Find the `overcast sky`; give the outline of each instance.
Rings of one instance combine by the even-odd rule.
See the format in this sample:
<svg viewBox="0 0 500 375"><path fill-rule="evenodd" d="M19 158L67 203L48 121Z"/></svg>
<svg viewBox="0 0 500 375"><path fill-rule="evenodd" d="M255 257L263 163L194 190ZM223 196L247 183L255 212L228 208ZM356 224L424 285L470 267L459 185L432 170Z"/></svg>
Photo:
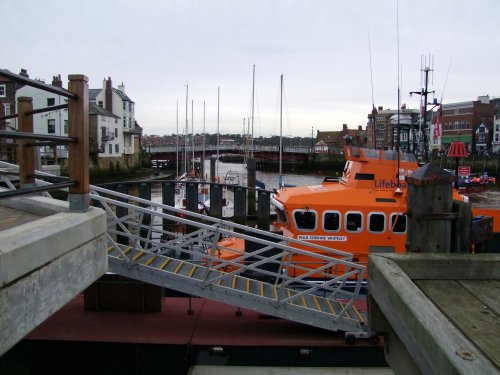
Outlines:
<svg viewBox="0 0 500 375"><path fill-rule="evenodd" d="M283 136L311 136L311 130L339 130L345 122L351 128L366 124L372 105L371 70L373 74L373 97L375 106L393 109L397 108L398 64L397 11L399 7L399 58L401 90L401 102L418 109L420 99L407 93L421 89L421 56L432 56L434 71L432 85L438 99L447 102L474 100L480 95L500 96L500 0L398 0L311 0L305 1L221 0L137 1L121 0L77 1L1 0L0 6L3 28L1 67L17 73L24 67L31 76L50 82L54 75L61 74L66 88L68 74L84 74L89 77L89 88L100 88L104 78L111 76L114 88L123 82L126 92L135 103L135 118L147 135L176 134L176 102L179 106L179 134L186 127L186 85L189 85L189 132L191 132L191 99L194 103L194 133L203 132L203 101L206 105L205 131L213 134L217 129L217 91L220 86L220 133L243 133L243 118L251 116L252 82L252 66L256 64L254 136L279 135L280 74L284 74Z"/></svg>

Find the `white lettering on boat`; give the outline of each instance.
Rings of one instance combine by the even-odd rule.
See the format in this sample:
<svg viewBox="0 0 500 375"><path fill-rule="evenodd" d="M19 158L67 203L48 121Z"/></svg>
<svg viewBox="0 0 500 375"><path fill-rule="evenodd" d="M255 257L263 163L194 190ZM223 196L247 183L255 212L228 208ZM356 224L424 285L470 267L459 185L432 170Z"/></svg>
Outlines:
<svg viewBox="0 0 500 375"><path fill-rule="evenodd" d="M297 238L299 240L320 241L346 241L348 237L344 236L334 236L314 235L298 235Z"/></svg>

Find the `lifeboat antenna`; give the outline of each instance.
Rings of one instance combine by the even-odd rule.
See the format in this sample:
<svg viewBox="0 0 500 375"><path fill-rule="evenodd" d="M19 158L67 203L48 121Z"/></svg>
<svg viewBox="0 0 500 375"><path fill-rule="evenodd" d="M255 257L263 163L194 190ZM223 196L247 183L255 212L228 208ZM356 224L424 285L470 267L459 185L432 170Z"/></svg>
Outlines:
<svg viewBox="0 0 500 375"><path fill-rule="evenodd" d="M397 161L397 171L396 175L397 181L397 190L400 186L400 111L401 107L400 100L400 62L399 39L399 0L396 4L397 6L396 18L397 34L397 53L398 75L398 90L397 94L398 98L397 124L397 139L396 143Z"/></svg>
<svg viewBox="0 0 500 375"><path fill-rule="evenodd" d="M374 93L373 76L372 61L371 48L371 44L370 33L368 29L369 54L370 68L371 85L372 103L372 118L373 130L372 128L373 136L373 144L374 150L376 147L376 139L375 120L375 116L377 112L375 108L374 101Z"/></svg>

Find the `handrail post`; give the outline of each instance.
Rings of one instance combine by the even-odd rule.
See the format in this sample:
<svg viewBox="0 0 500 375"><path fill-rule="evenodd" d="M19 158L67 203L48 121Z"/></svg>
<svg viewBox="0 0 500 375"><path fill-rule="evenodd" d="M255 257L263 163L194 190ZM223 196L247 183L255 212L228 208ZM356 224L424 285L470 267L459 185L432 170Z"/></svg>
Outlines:
<svg viewBox="0 0 500 375"><path fill-rule="evenodd" d="M19 166L20 188L30 188L35 186L35 151L34 147L29 147L25 145L31 141L24 139L18 139L19 149ZM33 115L25 115L25 113L33 110L33 99L30 97L18 97L18 120L19 130L22 132L33 133Z"/></svg>
<svg viewBox="0 0 500 375"><path fill-rule="evenodd" d="M90 198L89 195L89 107L88 84L88 78L84 75L68 75L69 83L68 90L77 95L76 99L68 98L68 125L69 123L68 136L77 138L78 142L69 144L69 180L77 182L76 186L70 187L68 199L70 211L77 212L84 212L88 210Z"/></svg>

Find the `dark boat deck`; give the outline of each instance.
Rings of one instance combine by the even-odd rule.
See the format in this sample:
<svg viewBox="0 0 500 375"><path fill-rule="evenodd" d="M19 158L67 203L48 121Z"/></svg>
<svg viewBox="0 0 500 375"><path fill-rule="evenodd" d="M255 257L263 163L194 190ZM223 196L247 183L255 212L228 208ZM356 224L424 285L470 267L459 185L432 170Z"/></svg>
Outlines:
<svg viewBox="0 0 500 375"><path fill-rule="evenodd" d="M189 299L185 297L162 297L162 312L156 313L121 312L117 311L84 311L82 294L48 319L29 335L26 339L35 340L85 341L180 345L190 344L195 345L262 346L322 346L329 347L346 345L343 334L328 331L242 309L242 316L235 315L238 308L201 298L192 298L192 315L188 315ZM357 345L370 345L361 341Z"/></svg>
<svg viewBox="0 0 500 375"><path fill-rule="evenodd" d="M67 371L74 373L95 373L95 369L101 369L107 373L156 373L185 374L194 366L234 366L337 367L341 366L386 368L382 343L372 344L365 340L358 340L354 345L347 345L343 334L328 331L242 309L242 316L237 316L235 307L199 298L192 298L193 315L188 315L189 299L185 297L162 297L162 312L84 311L84 298L81 294L48 319L0 359L0 373L6 369L18 368L56 373Z"/></svg>

